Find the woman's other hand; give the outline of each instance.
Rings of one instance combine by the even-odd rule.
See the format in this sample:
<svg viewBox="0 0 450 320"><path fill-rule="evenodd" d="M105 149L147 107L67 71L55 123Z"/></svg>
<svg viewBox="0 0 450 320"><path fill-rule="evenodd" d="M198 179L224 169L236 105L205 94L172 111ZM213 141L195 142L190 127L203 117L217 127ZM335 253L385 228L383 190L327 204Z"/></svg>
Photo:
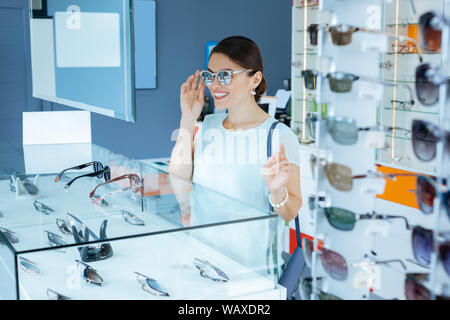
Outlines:
<svg viewBox="0 0 450 320"><path fill-rule="evenodd" d="M200 80L199 82L199 70L197 70L196 73L188 77L188 79L182 85L180 91L180 103L182 114L182 118L191 121L195 122L200 115L204 104L204 94L205 84Z"/></svg>
<svg viewBox="0 0 450 320"><path fill-rule="evenodd" d="M285 151L284 145L280 143L280 151L272 155L267 161L264 166L264 175L267 187L270 193L275 194L279 194L286 185L288 181L290 170L289 162L286 156Z"/></svg>

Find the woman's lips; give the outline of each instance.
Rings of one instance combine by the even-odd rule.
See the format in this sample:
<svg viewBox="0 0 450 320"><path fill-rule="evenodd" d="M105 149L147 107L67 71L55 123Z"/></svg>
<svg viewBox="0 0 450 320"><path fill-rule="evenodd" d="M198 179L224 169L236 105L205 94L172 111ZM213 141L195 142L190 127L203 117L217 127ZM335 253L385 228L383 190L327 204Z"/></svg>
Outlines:
<svg viewBox="0 0 450 320"><path fill-rule="evenodd" d="M213 95L216 100L220 100L223 99L228 96L228 93L224 92L215 92Z"/></svg>

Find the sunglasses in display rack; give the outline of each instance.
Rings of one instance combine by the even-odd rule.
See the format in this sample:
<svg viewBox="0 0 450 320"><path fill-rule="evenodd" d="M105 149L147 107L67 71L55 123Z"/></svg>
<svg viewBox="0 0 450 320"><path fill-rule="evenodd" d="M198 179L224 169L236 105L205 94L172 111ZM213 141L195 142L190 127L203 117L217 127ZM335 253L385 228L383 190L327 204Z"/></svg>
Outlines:
<svg viewBox="0 0 450 320"><path fill-rule="evenodd" d="M445 76L439 68L423 62L423 56L419 53L441 52L442 46L447 52L447 44L442 41L442 34L448 34L449 22L442 14L435 12L427 12L419 17L419 42L409 37L393 35L401 40L410 41L404 49L393 48L396 50L412 52L411 45L417 51L420 63L415 72L415 91L418 101L424 106L433 106L450 97L450 77ZM411 231L412 250L415 260L419 265L430 268L432 255L436 254L438 261L450 278L450 232L438 232L418 226L410 226L406 217L376 213L357 214L343 208L328 206L321 208L329 224L336 229L342 231L352 231L357 221L363 220L396 219L404 219L406 228ZM439 149L444 156L450 156L450 132L432 123L416 118L412 123L411 130L403 128L410 136L414 153L419 160L428 162L436 158ZM439 203L450 219L450 196L445 179L417 175L416 193L418 205L423 213L437 215L434 211L435 198L439 199ZM349 264L341 254L327 248L315 249L313 240L303 238L303 247L307 264L311 268L312 251L319 255L321 264L327 275L336 280L347 280L349 266L358 267L361 263ZM403 174L389 175L368 172L362 175L353 175L351 169L345 165L324 161L311 156L312 169L318 164L324 168L328 182L336 189L342 191L351 191L353 187L353 180L373 176L377 178L393 179ZM317 70L307 69L302 72L305 89L317 90L317 77L328 78L330 90L336 93L343 93L352 91L352 83L362 78L356 75L339 72L329 73L324 76ZM436 294L429 288L435 288L434 283L430 283L430 273L422 274L406 274L404 286L405 297L410 300L429 299L450 299L448 292L444 295ZM336 143L343 145L352 145L356 143L359 131L365 131L370 128L358 128L355 121L349 117L326 117L328 132ZM370 30L343 25L333 26L312 24L308 29L311 45L317 45L319 28L330 33L333 44L337 46L344 46L352 43L352 34L356 32L374 32ZM335 300L340 298L322 289L323 278L303 278L300 282L300 291L303 299L316 298L327 300ZM415 102L411 93L409 102L392 99L393 106L398 103L405 109L411 109ZM406 270L404 263L399 258L380 262L370 258L370 264L388 264L396 262ZM317 122L317 117L310 116L307 125L314 132L314 122ZM393 34L378 32L392 38ZM394 128L384 128L389 130Z"/></svg>

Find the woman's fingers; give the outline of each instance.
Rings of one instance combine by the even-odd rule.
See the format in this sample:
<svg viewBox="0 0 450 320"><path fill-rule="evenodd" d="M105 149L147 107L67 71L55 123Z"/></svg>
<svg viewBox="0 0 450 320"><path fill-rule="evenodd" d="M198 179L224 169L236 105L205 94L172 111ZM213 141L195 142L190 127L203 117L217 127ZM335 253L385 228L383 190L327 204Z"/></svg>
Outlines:
<svg viewBox="0 0 450 320"><path fill-rule="evenodd" d="M198 85L198 80L199 70L196 70L196 71L194 75L193 81L191 83L191 89L196 90Z"/></svg>

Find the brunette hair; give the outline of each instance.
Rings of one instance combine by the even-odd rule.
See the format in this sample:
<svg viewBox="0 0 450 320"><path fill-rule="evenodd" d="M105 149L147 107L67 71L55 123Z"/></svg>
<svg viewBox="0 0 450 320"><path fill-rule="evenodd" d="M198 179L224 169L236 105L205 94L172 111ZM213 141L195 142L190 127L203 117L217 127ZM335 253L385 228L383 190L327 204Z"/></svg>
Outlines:
<svg viewBox="0 0 450 320"><path fill-rule="evenodd" d="M267 88L267 83L263 71L263 60L259 48L255 42L243 36L231 36L220 41L213 49L210 55L210 58L213 53L220 53L224 54L243 68L253 70L247 74L251 77L259 71L263 74L261 82L255 90L256 94L254 97L256 102L259 102L260 98Z"/></svg>

